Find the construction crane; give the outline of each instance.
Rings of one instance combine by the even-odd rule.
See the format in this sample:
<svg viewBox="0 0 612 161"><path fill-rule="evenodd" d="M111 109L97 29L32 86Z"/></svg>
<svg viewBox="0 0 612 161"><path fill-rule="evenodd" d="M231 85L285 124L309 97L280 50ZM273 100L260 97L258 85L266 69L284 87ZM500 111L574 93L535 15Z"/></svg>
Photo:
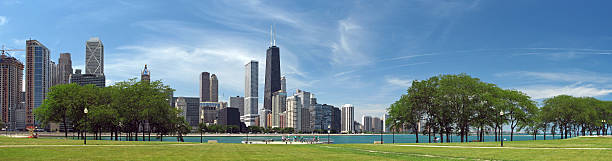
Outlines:
<svg viewBox="0 0 612 161"><path fill-rule="evenodd" d="M4 45L3 45L1 49L0 50L2 55L8 54L8 55L12 57L7 51L26 51L23 49L6 49Z"/></svg>

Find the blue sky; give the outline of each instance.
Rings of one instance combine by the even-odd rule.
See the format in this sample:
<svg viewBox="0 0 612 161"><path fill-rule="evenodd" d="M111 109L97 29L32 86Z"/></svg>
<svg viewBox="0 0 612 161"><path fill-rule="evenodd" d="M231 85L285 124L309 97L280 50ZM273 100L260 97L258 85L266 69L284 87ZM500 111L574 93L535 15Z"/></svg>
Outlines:
<svg viewBox="0 0 612 161"><path fill-rule="evenodd" d="M105 46L105 73L109 83L139 76L144 64L148 64L154 80L160 79L177 90L174 96L198 96L198 74L204 70L218 75L220 100L228 100L229 96L244 95L244 65L252 59L260 61L260 96L263 96L265 53L269 43L269 29L271 24L276 24L278 45L281 49L281 73L287 77L287 85L291 95L296 88L314 92L319 102L340 106L347 103L355 105L355 118L359 120L363 114L378 116L408 88L412 80L423 80L435 75L465 73L508 89L519 89L537 100L561 94L580 96L591 96L606 100L612 99L612 45L612 13L610 1L442 1L417 0L387 1L246 1L145 1L133 0L82 1L78 0L48 1L2 0L0 4L0 43L10 48L25 48L25 39L37 39L51 49L52 57L56 62L60 52L71 52L74 68L84 68L85 41L94 36L100 37ZM16 53L17 58L24 60L23 53Z"/></svg>

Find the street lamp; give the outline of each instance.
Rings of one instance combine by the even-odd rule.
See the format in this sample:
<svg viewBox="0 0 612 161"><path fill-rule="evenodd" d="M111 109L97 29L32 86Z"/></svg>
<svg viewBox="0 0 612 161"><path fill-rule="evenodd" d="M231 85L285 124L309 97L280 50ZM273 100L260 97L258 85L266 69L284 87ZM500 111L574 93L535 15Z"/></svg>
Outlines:
<svg viewBox="0 0 612 161"><path fill-rule="evenodd" d="M83 112L84 112L86 121L85 120L85 125L87 125L87 120L88 122L87 118L88 110L86 107ZM86 137L87 129L85 126L84 139L84 144L86 144L87 136Z"/></svg>
<svg viewBox="0 0 612 161"><path fill-rule="evenodd" d="M201 138L201 143L203 143L202 135L203 131L203 126L202 128L203 123L201 123L200 126L200 132L201 136L200 140ZM204 116L202 114L201 116L201 120L204 120Z"/></svg>
<svg viewBox="0 0 612 161"><path fill-rule="evenodd" d="M501 147L503 147L503 121L501 124L502 126L500 128L500 133L501 139L500 137L501 143ZM503 111L500 111L499 115L502 117L503 117L504 113Z"/></svg>

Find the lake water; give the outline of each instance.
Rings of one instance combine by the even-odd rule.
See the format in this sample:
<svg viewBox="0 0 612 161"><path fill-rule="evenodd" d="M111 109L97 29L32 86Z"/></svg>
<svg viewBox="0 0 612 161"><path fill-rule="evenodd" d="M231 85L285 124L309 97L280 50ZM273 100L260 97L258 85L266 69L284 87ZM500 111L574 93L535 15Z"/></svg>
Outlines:
<svg viewBox="0 0 612 161"><path fill-rule="evenodd" d="M381 136L373 134L374 135L332 135L328 137L333 141L334 144L364 143L372 143L375 141L380 141ZM383 141L386 143L392 143L394 139L396 143L415 143L415 134L398 134L394 135L390 134L383 134ZM216 140L220 143L241 143L241 141L246 140L246 137L236 136L230 136L216 137L204 136L202 138L203 142L207 142L209 140ZM281 140L281 136L249 136L249 140L262 140L266 139ZM533 140L533 136L529 135L514 135L514 141L529 140ZM184 137L184 142L200 142L200 136L190 136L188 137ZM419 135L419 143L427 143L429 139L427 135ZM177 141L176 137L163 137L163 141L173 142ZM451 136L452 142L460 142L460 136ZM494 136L485 136L485 141L493 141L495 140ZM324 135L315 135L320 137L321 140L326 140L328 136L323 134ZM478 140L477 136L469 136L467 140ZM160 141L160 139L153 136L151 136L151 141ZM511 139L509 135L503 135L507 142ZM538 135L536 140L542 140L544 139L543 135ZM546 138L548 140L553 139L552 135L547 135ZM555 135L555 139L560 139L561 135ZM304 138L311 138L314 136L304 136ZM106 140L111 139L108 137L102 137ZM123 136L120 140L126 140ZM148 140L148 136L145 136L146 140ZM432 135L432 143L434 137ZM142 136L138 138L141 140Z"/></svg>

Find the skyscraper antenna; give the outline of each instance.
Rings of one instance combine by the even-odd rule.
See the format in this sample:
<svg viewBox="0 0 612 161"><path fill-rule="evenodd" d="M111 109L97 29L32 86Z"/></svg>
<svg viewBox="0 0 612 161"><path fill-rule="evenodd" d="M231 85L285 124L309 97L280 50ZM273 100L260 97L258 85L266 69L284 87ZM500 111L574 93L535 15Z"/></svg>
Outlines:
<svg viewBox="0 0 612 161"><path fill-rule="evenodd" d="M273 33L273 46L276 46L276 26L277 25L273 24L273 30L274 28Z"/></svg>
<svg viewBox="0 0 612 161"><path fill-rule="evenodd" d="M274 46L273 40L274 42L273 31L273 25L271 25L270 28L270 42L269 43L270 47Z"/></svg>

